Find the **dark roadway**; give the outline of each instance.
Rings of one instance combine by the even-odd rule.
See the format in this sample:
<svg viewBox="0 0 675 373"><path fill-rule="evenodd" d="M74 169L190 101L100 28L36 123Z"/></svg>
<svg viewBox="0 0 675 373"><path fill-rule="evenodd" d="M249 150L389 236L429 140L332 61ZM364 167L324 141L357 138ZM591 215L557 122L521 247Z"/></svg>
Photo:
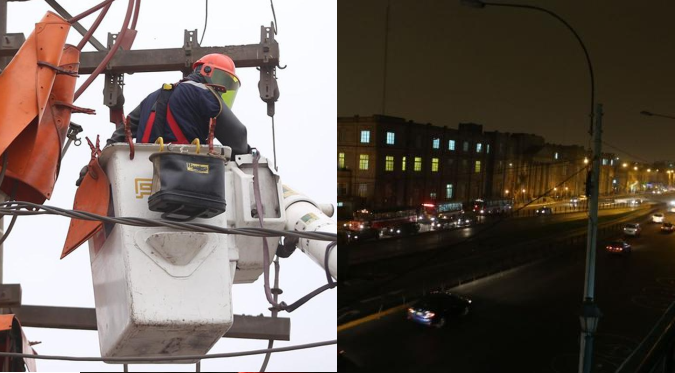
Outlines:
<svg viewBox="0 0 675 373"><path fill-rule="evenodd" d="M546 262L522 268L502 276L461 286L454 290L473 299L475 305L471 315L439 330L422 327L407 321L403 311L338 333L339 343L349 357L369 370L445 372L576 372L578 361L579 322L578 315L583 295L584 264L582 255L552 258ZM642 237L628 240L634 245L630 256L611 256L602 251L598 252L596 299L604 315L600 321L596 343L596 372L613 371L649 331L665 309L675 298L675 234L661 234L656 224L645 224ZM666 213L667 220L675 221L675 213Z"/></svg>

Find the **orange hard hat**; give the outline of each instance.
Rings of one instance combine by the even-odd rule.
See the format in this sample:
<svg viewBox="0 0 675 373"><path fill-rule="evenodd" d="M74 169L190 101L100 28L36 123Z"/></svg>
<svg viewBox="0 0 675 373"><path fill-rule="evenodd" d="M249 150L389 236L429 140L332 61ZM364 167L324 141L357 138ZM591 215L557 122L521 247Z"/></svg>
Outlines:
<svg viewBox="0 0 675 373"><path fill-rule="evenodd" d="M239 80L239 79L235 72L235 65L232 59L228 56L223 54L217 53L213 53L204 56L195 62L192 67L194 71L200 65L210 66L213 68L217 68L227 72L235 77Z"/></svg>
<svg viewBox="0 0 675 373"><path fill-rule="evenodd" d="M223 54L217 53L213 53L204 56L195 62L192 67L194 71L204 77L209 84L213 84L224 87L227 91L221 94L224 102L231 108L241 83L235 72L235 64L231 58Z"/></svg>

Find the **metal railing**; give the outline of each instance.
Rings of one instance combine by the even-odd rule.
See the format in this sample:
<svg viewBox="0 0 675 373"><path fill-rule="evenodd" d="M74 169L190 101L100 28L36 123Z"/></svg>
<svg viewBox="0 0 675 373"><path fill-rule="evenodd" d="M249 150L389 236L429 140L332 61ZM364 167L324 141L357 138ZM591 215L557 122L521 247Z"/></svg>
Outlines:
<svg viewBox="0 0 675 373"><path fill-rule="evenodd" d="M675 372L675 301L669 307L650 332L640 344L626 360L622 364L615 373L654 373L658 372L669 373Z"/></svg>

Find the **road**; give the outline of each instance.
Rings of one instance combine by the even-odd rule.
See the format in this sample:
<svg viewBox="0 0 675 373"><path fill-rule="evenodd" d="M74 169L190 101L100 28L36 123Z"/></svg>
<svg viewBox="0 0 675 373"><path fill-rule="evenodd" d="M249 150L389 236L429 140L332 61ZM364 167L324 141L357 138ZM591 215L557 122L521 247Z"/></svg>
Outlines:
<svg viewBox="0 0 675 373"><path fill-rule="evenodd" d="M472 283L458 287L456 291L474 300L474 308L471 315L439 330L422 327L406 321L403 311L338 333L339 345L351 359L365 368L400 371L451 372L573 372L578 369L579 314L583 291L584 267L583 255L571 255L518 269L498 278ZM646 224L641 238L630 239L634 252L628 256L612 256L600 250L598 257L596 300L604 315L600 322L596 344L596 372L613 371L647 333L665 309L675 298L675 234L661 234L657 225ZM675 221L675 213L666 213L667 220Z"/></svg>

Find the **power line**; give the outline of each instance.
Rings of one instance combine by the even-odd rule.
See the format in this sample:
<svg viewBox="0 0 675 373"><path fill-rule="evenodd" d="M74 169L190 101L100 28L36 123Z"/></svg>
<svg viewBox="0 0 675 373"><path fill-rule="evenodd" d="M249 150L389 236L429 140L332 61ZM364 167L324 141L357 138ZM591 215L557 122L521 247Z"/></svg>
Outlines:
<svg viewBox="0 0 675 373"><path fill-rule="evenodd" d="M620 152L642 162L647 163L651 163L651 162L641 157L636 156L620 148L606 142L607 141L602 141L603 144Z"/></svg>
<svg viewBox="0 0 675 373"><path fill-rule="evenodd" d="M186 355L155 357L81 357L73 356L47 355L37 355L18 353L0 352L0 357L7 357L52 360L77 361L84 362L117 362L122 363L139 362L161 362L181 360L200 360L237 357L280 352L285 352L313 348L337 344L337 340L329 340L320 342L268 349L253 350L230 353L211 354L199 355Z"/></svg>
<svg viewBox="0 0 675 373"><path fill-rule="evenodd" d="M199 44L201 46L207 28L208 14L208 0L206 0L205 3L206 3L205 16L205 23L201 38Z"/></svg>
<svg viewBox="0 0 675 373"><path fill-rule="evenodd" d="M93 221L97 221L141 227L165 227L183 230L208 233L235 234L258 237L273 237L286 236L320 240L329 241L336 241L337 235L333 233L323 232L304 232L263 228L226 228L208 224L200 223L189 223L131 217L111 217L99 215L84 211L72 210L65 209L53 206L42 205L24 201L11 201L0 203L0 215L59 215L79 219Z"/></svg>

